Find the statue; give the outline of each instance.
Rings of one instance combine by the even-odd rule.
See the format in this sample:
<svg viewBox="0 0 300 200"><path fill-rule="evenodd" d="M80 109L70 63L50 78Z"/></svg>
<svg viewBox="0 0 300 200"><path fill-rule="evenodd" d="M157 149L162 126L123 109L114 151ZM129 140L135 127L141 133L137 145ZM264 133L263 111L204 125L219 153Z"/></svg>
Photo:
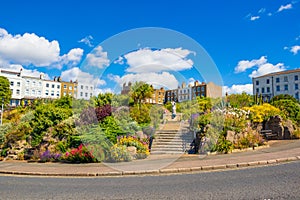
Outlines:
<svg viewBox="0 0 300 200"><path fill-rule="evenodd" d="M172 108L172 118L173 120L176 116L176 105L175 101L173 101L171 102Z"/></svg>

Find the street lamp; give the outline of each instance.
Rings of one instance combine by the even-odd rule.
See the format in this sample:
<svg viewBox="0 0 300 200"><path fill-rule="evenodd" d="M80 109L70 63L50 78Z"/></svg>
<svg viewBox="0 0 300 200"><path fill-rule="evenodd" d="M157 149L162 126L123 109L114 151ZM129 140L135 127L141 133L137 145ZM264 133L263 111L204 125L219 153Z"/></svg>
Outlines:
<svg viewBox="0 0 300 200"><path fill-rule="evenodd" d="M2 102L1 115L1 126L3 122L3 110L4 102L4 98L2 98Z"/></svg>

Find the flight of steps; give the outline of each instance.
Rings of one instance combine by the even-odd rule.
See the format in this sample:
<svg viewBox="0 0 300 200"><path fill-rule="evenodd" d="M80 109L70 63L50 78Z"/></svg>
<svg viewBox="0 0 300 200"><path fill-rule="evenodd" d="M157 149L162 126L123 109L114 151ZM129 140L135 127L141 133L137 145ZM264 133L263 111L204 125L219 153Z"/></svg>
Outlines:
<svg viewBox="0 0 300 200"><path fill-rule="evenodd" d="M162 127L161 129L156 131L151 150L151 154L181 154L186 152L190 147L190 143L192 142L193 138L193 133L189 132L189 128L188 123L182 121L172 120L168 120Z"/></svg>

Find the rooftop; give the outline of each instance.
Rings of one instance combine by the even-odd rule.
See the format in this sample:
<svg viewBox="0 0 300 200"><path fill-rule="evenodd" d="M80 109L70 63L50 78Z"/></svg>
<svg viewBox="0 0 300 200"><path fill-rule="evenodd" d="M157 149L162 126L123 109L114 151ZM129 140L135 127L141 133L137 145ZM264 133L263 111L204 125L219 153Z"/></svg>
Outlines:
<svg viewBox="0 0 300 200"><path fill-rule="evenodd" d="M289 70L288 70L277 72L271 73L256 77L254 78L260 78L272 76L279 75L288 74L293 73L300 72L300 68L297 69Z"/></svg>

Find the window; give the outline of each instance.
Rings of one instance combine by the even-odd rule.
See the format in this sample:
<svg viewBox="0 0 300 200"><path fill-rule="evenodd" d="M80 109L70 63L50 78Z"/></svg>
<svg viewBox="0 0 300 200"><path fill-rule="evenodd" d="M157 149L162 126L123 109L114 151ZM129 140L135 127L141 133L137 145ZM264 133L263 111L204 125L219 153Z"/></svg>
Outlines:
<svg viewBox="0 0 300 200"><path fill-rule="evenodd" d="M298 79L298 75L295 75L294 78L295 81L299 80Z"/></svg>
<svg viewBox="0 0 300 200"><path fill-rule="evenodd" d="M13 94L13 89L11 89L11 93Z"/></svg>
<svg viewBox="0 0 300 200"><path fill-rule="evenodd" d="M280 86L278 84L276 87L276 91L280 91Z"/></svg>
<svg viewBox="0 0 300 200"><path fill-rule="evenodd" d="M205 87L203 87L205 86L201 87L201 91L204 92L205 91Z"/></svg>
<svg viewBox="0 0 300 200"><path fill-rule="evenodd" d="M31 93L31 95L35 95L35 90L32 90Z"/></svg>
<svg viewBox="0 0 300 200"><path fill-rule="evenodd" d="M299 99L299 92L295 93L295 97L298 101Z"/></svg>
<svg viewBox="0 0 300 200"><path fill-rule="evenodd" d="M77 86L74 86L74 89L77 90Z"/></svg>
<svg viewBox="0 0 300 200"><path fill-rule="evenodd" d="M262 93L265 93L265 88L260 89L262 90Z"/></svg>
<svg viewBox="0 0 300 200"><path fill-rule="evenodd" d="M41 95L41 91L40 90L36 93L40 96Z"/></svg>
<svg viewBox="0 0 300 200"><path fill-rule="evenodd" d="M66 96L66 92L64 92L63 95Z"/></svg>
<svg viewBox="0 0 300 200"><path fill-rule="evenodd" d="M288 84L284 85L284 90L287 91L288 91L288 85L286 85Z"/></svg>
<svg viewBox="0 0 300 200"><path fill-rule="evenodd" d="M257 79L256 84L257 85L259 85L259 81Z"/></svg>
<svg viewBox="0 0 300 200"><path fill-rule="evenodd" d="M276 83L279 83L280 82L280 78L278 78L280 77L276 78Z"/></svg>
<svg viewBox="0 0 300 200"><path fill-rule="evenodd" d="M60 96L60 92L58 90L56 96L59 97Z"/></svg>
<svg viewBox="0 0 300 200"><path fill-rule="evenodd" d="M46 87L49 88L49 83L48 84L47 82Z"/></svg>
<svg viewBox="0 0 300 200"><path fill-rule="evenodd" d="M43 86L42 85L42 82L39 82L39 87Z"/></svg>
<svg viewBox="0 0 300 200"><path fill-rule="evenodd" d="M60 89L60 85L57 85L57 89Z"/></svg>
<svg viewBox="0 0 300 200"><path fill-rule="evenodd" d="M35 86L36 84L36 82L34 80L32 83L32 86Z"/></svg>
<svg viewBox="0 0 300 200"><path fill-rule="evenodd" d="M10 86L14 86L14 82L12 80L10 83Z"/></svg>
<svg viewBox="0 0 300 200"><path fill-rule="evenodd" d="M64 85L64 89L67 89L67 85L65 83Z"/></svg>
<svg viewBox="0 0 300 200"><path fill-rule="evenodd" d="M85 90L88 90L88 86L84 87L87 89Z"/></svg>
<svg viewBox="0 0 300 200"><path fill-rule="evenodd" d="M270 84L270 80L268 78L266 81L266 84Z"/></svg>
<svg viewBox="0 0 300 200"><path fill-rule="evenodd" d="M90 89L93 90L93 87L91 85Z"/></svg>
<svg viewBox="0 0 300 200"><path fill-rule="evenodd" d="M69 92L69 96L72 96L72 92Z"/></svg>
<svg viewBox="0 0 300 200"><path fill-rule="evenodd" d="M20 87L21 83L19 82L17 82L17 86Z"/></svg>
<svg viewBox="0 0 300 200"><path fill-rule="evenodd" d="M81 85L81 89L83 89L83 87L85 86Z"/></svg>
<svg viewBox="0 0 300 200"><path fill-rule="evenodd" d="M73 87L71 86L69 86L69 90L73 90Z"/></svg>
<svg viewBox="0 0 300 200"><path fill-rule="evenodd" d="M288 82L288 77L286 76L284 76L284 82Z"/></svg>
<svg viewBox="0 0 300 200"><path fill-rule="evenodd" d="M92 93L90 93L90 97L92 97Z"/></svg>
<svg viewBox="0 0 300 200"><path fill-rule="evenodd" d="M80 96L82 97L83 96L83 92L80 92Z"/></svg>
<svg viewBox="0 0 300 200"><path fill-rule="evenodd" d="M298 90L299 88L299 86L297 82L295 85L295 90Z"/></svg>
<svg viewBox="0 0 300 200"><path fill-rule="evenodd" d="M16 91L17 96L18 95L20 95L20 90L18 88Z"/></svg>
<svg viewBox="0 0 300 200"><path fill-rule="evenodd" d="M50 95L49 94L49 90L46 90L45 93L46 96Z"/></svg>
<svg viewBox="0 0 300 200"><path fill-rule="evenodd" d="M259 88L256 88L256 93L259 93Z"/></svg>
<svg viewBox="0 0 300 200"><path fill-rule="evenodd" d="M54 92L55 91L51 90L51 96L54 96Z"/></svg>
<svg viewBox="0 0 300 200"><path fill-rule="evenodd" d="M55 86L56 85L52 84L52 88L55 88Z"/></svg>
<svg viewBox="0 0 300 200"><path fill-rule="evenodd" d="M270 87L267 87L267 93L270 93Z"/></svg>
<svg viewBox="0 0 300 200"><path fill-rule="evenodd" d="M85 93L85 97L88 97L88 93Z"/></svg>
<svg viewBox="0 0 300 200"><path fill-rule="evenodd" d="M26 80L26 86L29 86L30 81L28 80Z"/></svg>

